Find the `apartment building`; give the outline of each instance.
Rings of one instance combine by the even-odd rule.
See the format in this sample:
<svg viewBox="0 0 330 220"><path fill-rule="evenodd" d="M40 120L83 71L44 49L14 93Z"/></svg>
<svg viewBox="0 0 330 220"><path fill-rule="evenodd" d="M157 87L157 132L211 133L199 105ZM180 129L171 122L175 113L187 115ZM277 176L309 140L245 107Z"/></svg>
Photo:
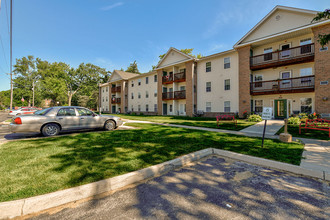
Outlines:
<svg viewBox="0 0 330 220"><path fill-rule="evenodd" d="M153 72L139 75L120 71L115 71L109 82L100 86L100 105L105 112L124 112L128 111L162 115L186 115L191 116L196 112L203 112L205 116L212 117L223 112L233 112L242 115L244 111L260 113L264 107L273 107L273 118L280 119L303 112L314 112L326 115L330 113L330 52L327 47L322 49L318 41L318 35L330 33L330 19L314 23L311 22L317 12L308 10L281 6L277 6L269 13L234 45L234 49L217 53L198 59L171 47L159 62ZM126 102L112 103L113 98L125 100ZM120 94L111 92L112 88L114 91L121 90ZM119 85L123 88L115 90Z"/></svg>

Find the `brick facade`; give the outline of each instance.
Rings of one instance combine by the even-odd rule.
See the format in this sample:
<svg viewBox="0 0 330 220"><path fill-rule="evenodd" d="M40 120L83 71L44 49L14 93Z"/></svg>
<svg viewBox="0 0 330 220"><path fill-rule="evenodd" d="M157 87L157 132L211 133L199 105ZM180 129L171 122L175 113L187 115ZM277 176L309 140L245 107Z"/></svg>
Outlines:
<svg viewBox="0 0 330 220"><path fill-rule="evenodd" d="M186 115L189 116L193 116L194 112L194 87L194 83L195 79L194 74L194 61L190 61L185 64L186 66Z"/></svg>
<svg viewBox="0 0 330 220"><path fill-rule="evenodd" d="M162 70L157 70L157 89L158 93L157 98L157 107L158 115L162 115L163 114L162 97Z"/></svg>
<svg viewBox="0 0 330 220"><path fill-rule="evenodd" d="M315 109L317 113L330 113L330 43L327 44L328 50L324 51L320 51L321 46L318 41L318 34L330 34L330 24L321 26L312 29L314 35L315 49L315 57L314 61L315 75ZM328 81L328 85L319 85L323 81Z"/></svg>
<svg viewBox="0 0 330 220"><path fill-rule="evenodd" d="M250 51L251 47L249 46L244 46L246 47L239 48L237 49L239 58L239 110L239 114L241 118L243 116L243 112L246 111L249 113L251 108L250 105L251 96L250 95L250 73L251 75L250 66Z"/></svg>

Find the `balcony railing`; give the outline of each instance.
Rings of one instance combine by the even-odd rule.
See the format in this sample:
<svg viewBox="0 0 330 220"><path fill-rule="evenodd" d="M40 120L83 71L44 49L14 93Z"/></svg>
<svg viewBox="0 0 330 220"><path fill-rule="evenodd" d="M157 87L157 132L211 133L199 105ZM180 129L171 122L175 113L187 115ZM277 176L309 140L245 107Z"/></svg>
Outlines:
<svg viewBox="0 0 330 220"><path fill-rule="evenodd" d="M309 62L314 60L314 43L310 44L309 44L296 47L290 48L286 50L278 51L270 53L254 56L250 58L250 68L251 70L255 70L267 68L287 65L291 64Z"/></svg>
<svg viewBox="0 0 330 220"><path fill-rule="evenodd" d="M121 102L121 98L112 98L111 101L112 104L120 104Z"/></svg>
<svg viewBox="0 0 330 220"><path fill-rule="evenodd" d="M181 72L179 73L175 73L173 76L173 74L165 76L162 77L162 84L169 84L175 82L182 82L186 81L186 74L185 72Z"/></svg>
<svg viewBox="0 0 330 220"><path fill-rule="evenodd" d="M175 91L174 94L174 99L186 99L186 91L184 90L180 91Z"/></svg>
<svg viewBox="0 0 330 220"><path fill-rule="evenodd" d="M163 92L162 95L162 100L173 100L173 92Z"/></svg>
<svg viewBox="0 0 330 220"><path fill-rule="evenodd" d="M314 90L315 85L314 80L315 76L303 76L305 77L290 78L286 79L282 79L267 81L251 82L250 85L250 94L253 95L277 94L282 93L292 93L313 92Z"/></svg>
<svg viewBox="0 0 330 220"><path fill-rule="evenodd" d="M112 87L111 89L111 93L115 93L116 91L116 87Z"/></svg>
<svg viewBox="0 0 330 220"><path fill-rule="evenodd" d="M184 72L180 72L182 73L178 73L174 74L174 82L182 82L186 81L186 73Z"/></svg>
<svg viewBox="0 0 330 220"><path fill-rule="evenodd" d="M162 100L171 100L186 99L186 92L185 90L181 90L181 91L170 92L166 92L162 93Z"/></svg>
<svg viewBox="0 0 330 220"><path fill-rule="evenodd" d="M115 91L117 92L121 92L121 86L117 86L116 88L115 86Z"/></svg>

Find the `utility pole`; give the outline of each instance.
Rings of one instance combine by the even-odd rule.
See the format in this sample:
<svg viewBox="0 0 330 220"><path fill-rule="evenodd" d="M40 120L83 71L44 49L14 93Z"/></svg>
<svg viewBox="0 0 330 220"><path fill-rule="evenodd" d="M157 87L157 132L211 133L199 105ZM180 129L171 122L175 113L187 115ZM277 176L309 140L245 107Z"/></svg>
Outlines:
<svg viewBox="0 0 330 220"><path fill-rule="evenodd" d="M12 110L13 100L13 86L12 77L13 79L12 74L12 19L13 21L12 16L12 4L13 4L12 0L10 0L10 84L11 88L10 101L10 110Z"/></svg>
<svg viewBox="0 0 330 220"><path fill-rule="evenodd" d="M33 89L32 87L33 92L33 96L32 107L36 106L34 104L35 87L33 86L35 86L34 82L34 78L32 84Z"/></svg>

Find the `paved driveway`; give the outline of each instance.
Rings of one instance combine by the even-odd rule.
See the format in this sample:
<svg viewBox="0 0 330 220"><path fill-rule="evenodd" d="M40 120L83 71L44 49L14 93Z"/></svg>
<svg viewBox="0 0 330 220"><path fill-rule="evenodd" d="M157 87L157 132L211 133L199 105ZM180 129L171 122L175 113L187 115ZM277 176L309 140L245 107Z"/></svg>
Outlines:
<svg viewBox="0 0 330 220"><path fill-rule="evenodd" d="M44 214L31 218L36 220L47 219L330 219L330 202L329 183L324 182L283 172L273 170L233 160L213 156L192 166L172 171L162 176L150 180L135 187L116 192L103 198L91 200L83 203L77 203L54 214L54 210L51 210L53 214Z"/></svg>

